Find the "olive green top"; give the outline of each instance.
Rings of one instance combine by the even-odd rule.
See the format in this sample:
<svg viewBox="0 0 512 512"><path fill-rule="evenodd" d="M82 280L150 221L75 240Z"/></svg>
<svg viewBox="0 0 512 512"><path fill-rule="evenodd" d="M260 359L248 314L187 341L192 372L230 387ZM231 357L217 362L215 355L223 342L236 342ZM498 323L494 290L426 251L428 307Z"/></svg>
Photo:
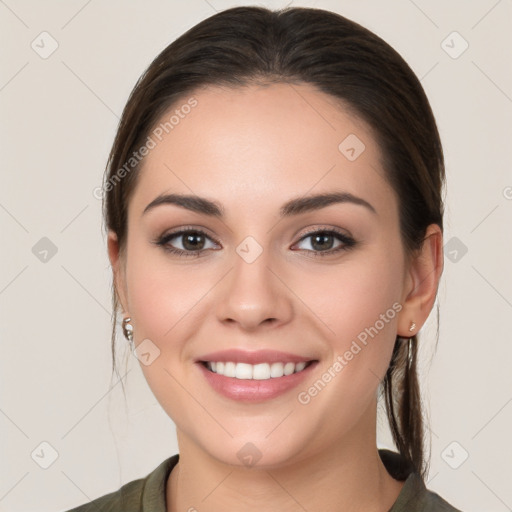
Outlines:
<svg viewBox="0 0 512 512"><path fill-rule="evenodd" d="M116 491L105 495L90 502L69 510L65 512L167 512L166 505L166 483L172 469L179 462L179 454L175 454L164 461L145 477L129 482ZM397 499L389 512L462 512L452 506L437 494L427 489L419 474L412 471L407 465L399 454L385 449L379 449L379 454L387 470L396 480L406 481Z"/></svg>

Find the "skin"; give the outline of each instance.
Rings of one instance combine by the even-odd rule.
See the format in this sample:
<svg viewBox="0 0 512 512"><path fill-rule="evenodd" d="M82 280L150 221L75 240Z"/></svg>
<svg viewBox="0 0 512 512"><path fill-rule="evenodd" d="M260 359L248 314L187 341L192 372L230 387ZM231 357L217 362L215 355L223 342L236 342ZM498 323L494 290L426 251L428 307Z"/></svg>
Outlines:
<svg viewBox="0 0 512 512"><path fill-rule="evenodd" d="M117 291L125 316L131 316L136 346L148 338L161 352L150 365L140 364L151 390L176 426L180 460L167 481L167 511L210 510L257 510L310 511L331 510L388 512L404 484L391 478L380 460L376 444L377 387L387 371L396 335L407 337L419 331L432 309L442 268L442 235L438 225L429 226L422 249L414 258L406 256L399 229L398 199L384 176L379 148L368 126L330 97L308 85L275 84L231 89L210 86L193 93L199 104L148 154L128 209L128 236L125 254L120 252L115 233L109 232L108 247ZM318 366L304 384L276 398L255 404L239 402L223 397L211 388L194 362L196 358L211 351L237 347L247 350L276 349L320 360ZM297 392L307 390L349 347L358 334L375 323L396 302L403 308L308 404L298 403ZM369 202L376 212L357 204L341 203L280 220L279 207L291 198L333 190L348 192ZM213 238L198 242L205 250L199 258L173 255L152 242L159 237L183 226L203 229ZM168 204L142 214L145 207L160 194L169 192L198 195L222 203L226 217L221 220ZM314 237L302 239L307 230L337 228L356 239L355 247L315 258ZM248 235L261 245L262 254L249 265L235 250ZM337 147L351 133L365 143L365 150L352 162ZM254 466L247 467L236 454L250 441L262 455ZM168 243L184 251L182 235ZM326 249L343 245L336 237ZM413 333L408 330L412 321L417 325Z"/></svg>

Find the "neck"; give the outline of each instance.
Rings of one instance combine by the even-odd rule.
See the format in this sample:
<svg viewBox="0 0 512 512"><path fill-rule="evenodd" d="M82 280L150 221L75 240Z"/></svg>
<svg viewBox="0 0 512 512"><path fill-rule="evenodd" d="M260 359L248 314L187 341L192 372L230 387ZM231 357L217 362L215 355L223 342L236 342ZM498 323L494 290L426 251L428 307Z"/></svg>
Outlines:
<svg viewBox="0 0 512 512"><path fill-rule="evenodd" d="M295 462L266 468L237 466L223 463L206 452L182 432L177 430L180 459L168 479L166 491L167 512L208 510L214 512L240 509L241 503L245 511L279 510L284 512L306 510L310 511L339 509L348 512L388 512L400 493L403 483L392 478L381 461L376 445L376 421L368 422L368 418L361 419L372 428L365 428L359 423L335 446L326 446ZM376 412L373 408L374 421Z"/></svg>

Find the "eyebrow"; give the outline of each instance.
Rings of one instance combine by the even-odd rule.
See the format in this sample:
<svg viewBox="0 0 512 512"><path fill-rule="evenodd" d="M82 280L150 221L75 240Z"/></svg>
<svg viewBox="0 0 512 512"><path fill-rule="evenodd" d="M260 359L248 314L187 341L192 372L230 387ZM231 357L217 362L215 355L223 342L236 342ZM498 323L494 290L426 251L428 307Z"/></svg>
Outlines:
<svg viewBox="0 0 512 512"><path fill-rule="evenodd" d="M349 203L362 206L377 215L377 213L374 207L367 201L359 197L347 192L332 192L300 197L289 200L280 208L280 217L288 217L312 211L318 210L337 203ZM159 196L146 206L142 214L143 215L157 206L170 204L179 206L194 212L223 219L225 215L225 211L222 205L217 202L195 195L169 194L164 194Z"/></svg>

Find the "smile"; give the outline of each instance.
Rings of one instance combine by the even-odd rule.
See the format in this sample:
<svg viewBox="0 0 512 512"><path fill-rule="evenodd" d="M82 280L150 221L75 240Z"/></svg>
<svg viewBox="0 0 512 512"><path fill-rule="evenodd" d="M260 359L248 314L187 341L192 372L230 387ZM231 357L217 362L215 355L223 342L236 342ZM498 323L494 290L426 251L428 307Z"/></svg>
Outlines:
<svg viewBox="0 0 512 512"><path fill-rule="evenodd" d="M318 364L318 359L309 361L289 362L258 363L253 365L248 363L224 361L199 361L195 364L212 390L227 398L238 402L255 403L273 399L288 392L301 385L312 373Z"/></svg>
<svg viewBox="0 0 512 512"><path fill-rule="evenodd" d="M292 362L285 362L263 363L255 364L218 361L218 362L207 361L202 363L212 372L227 377L243 380L267 380L273 378L278 378L301 372L314 361L296 363Z"/></svg>

